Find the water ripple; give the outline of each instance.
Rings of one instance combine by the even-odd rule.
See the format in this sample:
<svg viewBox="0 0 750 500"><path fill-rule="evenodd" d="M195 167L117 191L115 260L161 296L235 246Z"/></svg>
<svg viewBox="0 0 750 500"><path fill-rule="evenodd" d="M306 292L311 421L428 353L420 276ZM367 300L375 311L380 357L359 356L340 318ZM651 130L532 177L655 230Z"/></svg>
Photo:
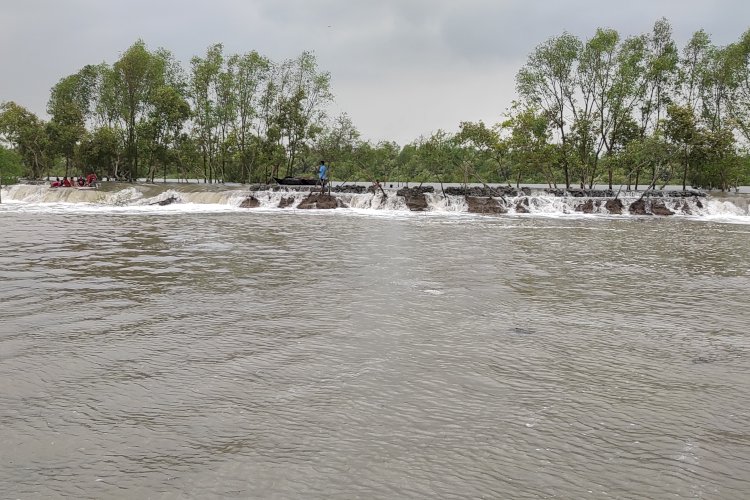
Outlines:
<svg viewBox="0 0 750 500"><path fill-rule="evenodd" d="M322 213L87 214L86 232L69 215L21 213L5 214L0 260L0 480L7 497L144 498L536 498L649 497L742 498L750 488L750 376L745 312L750 287L750 247L745 233L707 222L590 218L560 220L524 218L330 216Z"/></svg>

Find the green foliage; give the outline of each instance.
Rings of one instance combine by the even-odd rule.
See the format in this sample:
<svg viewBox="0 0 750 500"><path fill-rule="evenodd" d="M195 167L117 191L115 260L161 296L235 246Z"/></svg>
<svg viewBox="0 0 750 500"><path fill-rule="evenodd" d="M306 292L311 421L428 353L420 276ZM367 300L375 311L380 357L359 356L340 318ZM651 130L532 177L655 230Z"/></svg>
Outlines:
<svg viewBox="0 0 750 500"><path fill-rule="evenodd" d="M618 180L635 186L675 179L697 186L725 189L747 180L747 152L750 145L750 29L727 47L716 47L705 32L699 29L679 52L667 19L658 19L650 33L623 38L616 30L599 28L586 40L564 32L536 46L515 78L519 97L501 124L461 121L455 134L441 130L401 147L390 141L375 143L363 139L348 114L329 118L328 105L333 101L330 73L321 70L311 52L278 63L254 51L228 55L221 44L210 45L203 56L192 58L186 71L165 48L151 50L139 39L112 64L89 65L62 79L51 90L47 108L50 118L47 123L14 102L0 106L0 139L21 161L24 176L41 179L45 174L95 171L99 176L132 179L145 176L152 181L159 177L202 178L207 182L264 182L287 175L313 175L320 158L328 161L332 176L341 181L367 180L419 182L544 182L551 186L608 182L610 188Z"/></svg>
<svg viewBox="0 0 750 500"><path fill-rule="evenodd" d="M94 173L101 177L119 178L125 161L125 139L122 130L111 127L101 127L96 129L91 133L87 133L82 139L79 149L79 160L82 166L81 174Z"/></svg>
<svg viewBox="0 0 750 500"><path fill-rule="evenodd" d="M676 164L673 160L674 150L661 134L658 133L637 139L628 143L625 149L617 155L616 160L622 167L627 180L628 187L633 186L638 189L640 184L655 185L660 181L665 184L672 178Z"/></svg>
<svg viewBox="0 0 750 500"><path fill-rule="evenodd" d="M25 175L34 179L41 178L48 166L49 134L44 122L25 108L13 102L5 102L0 107L0 140L9 143L21 157L26 169Z"/></svg>
<svg viewBox="0 0 750 500"><path fill-rule="evenodd" d="M139 178L139 159L140 147L138 131L144 129L144 123L148 120L149 112L153 106L153 100L158 89L167 84L167 71L170 66L171 55L165 49L150 53L142 40L138 40L122 54L119 60L113 65L111 75L111 83L113 87L113 104L119 117L125 125L126 133L126 157L128 162L127 179L132 180Z"/></svg>
<svg viewBox="0 0 750 500"><path fill-rule="evenodd" d="M741 37L739 41L727 47L726 52L726 62L728 69L728 85L729 95L726 103L731 121L746 142L750 142L750 28Z"/></svg>
<svg viewBox="0 0 750 500"><path fill-rule="evenodd" d="M690 169L691 161L698 139L698 130L695 116L692 108L688 106L670 105L667 109L667 119L665 123L664 129L666 136L672 143L675 147L679 160L682 165L682 184L684 190L686 187L688 174Z"/></svg>
<svg viewBox="0 0 750 500"><path fill-rule="evenodd" d="M517 82L522 108L538 110L550 118L553 144L557 146L558 154L550 157L549 163L569 186L571 178L577 178L582 186L601 182L601 168L606 169L610 188L618 174L637 186L644 176L648 181L670 179L679 171L683 183L724 189L743 178L743 164L739 159L738 134L750 143L750 88L748 74L750 30L738 42L727 47L715 47L703 30L696 32L680 54L673 40L671 27L666 19L659 19L650 34L627 38L623 42L614 30L598 29L592 38L582 44L566 32L542 44L530 55L527 63L518 73ZM518 144L511 150L527 152L518 142L529 135L522 130L528 125L519 117L509 123L510 137Z"/></svg>
<svg viewBox="0 0 750 500"><path fill-rule="evenodd" d="M560 148L555 147L550 143L551 131L554 126L547 113L535 108L523 107L518 103L514 106L513 113L509 118L501 124L500 129L506 136L499 147L501 153L498 157L498 175L499 179L509 182L512 176L519 186L521 179L532 178L542 179L551 186L556 184L560 179L556 167L562 163L560 156ZM571 161L565 161L566 167Z"/></svg>
<svg viewBox="0 0 750 500"><path fill-rule="evenodd" d="M90 115L91 106L95 95L96 85L98 76L96 67L87 66L77 73L61 79L52 89L50 98L48 102L47 110L51 117L50 121L47 125L50 144L50 155L63 155L65 162L65 170L64 175L71 175L69 171L76 154L76 150L86 132L86 120Z"/></svg>
<svg viewBox="0 0 750 500"><path fill-rule="evenodd" d="M21 156L19 154L0 145L0 183L3 185L12 184L16 182L19 177L23 176L23 164Z"/></svg>
<svg viewBox="0 0 750 500"><path fill-rule="evenodd" d="M692 171L690 180L692 186L709 189L720 189L724 191L738 185L739 180L743 177L743 161L735 151L735 138L731 129L725 128L714 130L704 128L699 130L696 135L693 155L696 166Z"/></svg>

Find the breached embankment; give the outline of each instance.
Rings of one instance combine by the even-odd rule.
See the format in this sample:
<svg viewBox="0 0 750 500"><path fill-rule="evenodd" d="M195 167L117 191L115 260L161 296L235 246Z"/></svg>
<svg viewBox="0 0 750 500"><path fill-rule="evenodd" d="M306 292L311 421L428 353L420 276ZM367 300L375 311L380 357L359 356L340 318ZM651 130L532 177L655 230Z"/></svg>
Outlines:
<svg viewBox="0 0 750 500"><path fill-rule="evenodd" d="M545 204L549 204L550 198L562 200L562 204L552 202L553 206L559 206L561 213L570 213L622 215L622 214L668 216L678 213L693 215L694 208L703 209L705 204L701 200L707 198L707 194L697 190L675 191L649 190L639 194L638 199L631 199L639 193L623 193L610 190L558 189L546 189L536 193L529 188L518 189L508 186L484 187L450 187L443 190L442 197L464 197L467 212L482 214L526 214L533 213ZM397 195L404 197L405 203L411 211L425 211L430 209L429 197L434 196L434 187L416 187L397 190Z"/></svg>
<svg viewBox="0 0 750 500"><path fill-rule="evenodd" d="M748 195L711 196L699 191L668 191L652 190L644 192L600 190L515 188L508 186L478 186L437 188L429 186L382 190L360 185L334 186L329 193L321 194L319 188L258 185L154 184L102 183L99 189L52 188L44 185L15 185L3 187L2 196L3 202L42 206L57 204L109 207L142 207L152 209L178 210L182 207L223 207L231 210L274 209L324 210L333 209L376 210L401 212L468 213L500 216L525 214L548 215L579 214L665 217L673 215L748 217Z"/></svg>

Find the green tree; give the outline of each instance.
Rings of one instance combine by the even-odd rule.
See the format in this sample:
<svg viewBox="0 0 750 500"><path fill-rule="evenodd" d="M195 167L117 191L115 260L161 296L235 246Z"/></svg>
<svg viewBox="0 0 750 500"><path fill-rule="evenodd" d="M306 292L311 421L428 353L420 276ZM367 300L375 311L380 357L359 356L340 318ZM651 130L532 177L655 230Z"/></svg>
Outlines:
<svg viewBox="0 0 750 500"><path fill-rule="evenodd" d="M615 65L611 75L611 84L604 88L602 98L596 102L599 115L598 133L604 146L605 157L610 157L625 147L629 141L637 136L637 124L633 118L634 112L642 96L640 83L643 78L645 50L643 37L630 37L620 44L615 57ZM608 184L609 188L613 189L613 180L616 161L606 161Z"/></svg>
<svg viewBox="0 0 750 500"><path fill-rule="evenodd" d="M615 30L598 28L593 37L586 42L580 52L576 78L576 84L580 97L578 106L571 104L574 119L572 125L574 144L573 150L578 154L576 160L581 188L588 184L591 188L597 175L599 156L605 147L611 126L611 100L614 96L612 91L617 74L617 53L619 41L619 35Z"/></svg>
<svg viewBox="0 0 750 500"><path fill-rule="evenodd" d="M116 179L120 177L120 169L124 166L125 158L124 139L120 130L110 127L102 126L87 134L82 138L79 150L80 159L88 168L99 176Z"/></svg>
<svg viewBox="0 0 750 500"><path fill-rule="evenodd" d="M552 125L549 115L537 109L525 107L519 104L514 107L514 112L509 119L501 124L501 129L507 131L507 135L501 147L505 149L505 156L509 161L503 173L506 181L513 174L518 188L523 178L540 176L547 182L550 187L557 184L558 175L562 174L564 179L564 171L559 172L555 169L563 164L556 155L560 151L550 143ZM569 165L571 161L566 161L565 166Z"/></svg>
<svg viewBox="0 0 750 500"><path fill-rule="evenodd" d="M330 88L330 73L319 71L315 56L310 52L303 52L297 58L285 61L276 67L274 76L275 82L271 88L275 90L273 121L278 130L279 143L286 149L286 175L292 175L300 152L322 131L323 120L326 118L325 107L333 98Z"/></svg>
<svg viewBox="0 0 750 500"><path fill-rule="evenodd" d="M703 79L701 87L702 117L703 122L713 131L722 130L726 125L725 121L728 113L728 107L731 87L733 83L733 67L731 59L731 53L729 49L711 46L708 52L707 63L703 75Z"/></svg>
<svg viewBox="0 0 750 500"><path fill-rule="evenodd" d="M154 91L165 83L166 63L164 51L153 53L148 51L145 44L142 40L138 40L122 54L120 58L113 66L111 75L113 86L113 95L120 115L125 123L126 135L126 148L128 163L128 179L132 181L139 177L139 154L138 125L147 120Z"/></svg>
<svg viewBox="0 0 750 500"><path fill-rule="evenodd" d="M683 50L678 73L678 91L683 100L685 106L689 107L695 113L700 113L701 109L700 104L703 92L702 88L707 70L709 56L712 46L709 36L704 30L699 30L693 34Z"/></svg>
<svg viewBox="0 0 750 500"><path fill-rule="evenodd" d="M728 190L733 186L737 186L742 173L742 160L736 153L735 137L733 131L728 127L713 129L707 127L698 130L695 147L693 152L698 168L694 169L691 184L695 187L710 189L718 188L723 191Z"/></svg>
<svg viewBox="0 0 750 500"><path fill-rule="evenodd" d="M309 153L316 157L303 160L304 164L314 166L319 158L326 160L332 173L335 167L335 175L344 182L356 179L361 167L361 157L354 153L361 148L366 149L366 145L361 142L359 132L348 115L344 113L335 118L331 125L325 126L317 138Z"/></svg>
<svg viewBox="0 0 750 500"><path fill-rule="evenodd" d="M728 112L737 128L744 138L746 143L750 143L750 28L741 36L740 40L727 48L727 63L730 68L730 95L727 101Z"/></svg>
<svg viewBox="0 0 750 500"><path fill-rule="evenodd" d="M671 178L673 167L673 148L658 131L657 133L631 141L620 154L619 162L625 166L625 170L628 180L628 191L634 183L634 189L638 189L641 177L646 170L650 168L652 174L650 180L650 186L654 186L660 179L665 183Z"/></svg>
<svg viewBox="0 0 750 500"><path fill-rule="evenodd" d="M353 162L353 174L352 178L358 178L373 182L377 181L383 184L396 178L399 165L399 157L401 149L396 143L388 141L383 141L376 144L368 142L360 142L356 144L352 152Z"/></svg>
<svg viewBox="0 0 750 500"><path fill-rule="evenodd" d="M262 89L266 87L270 75L271 61L254 51L241 55L234 55L229 58L228 64L235 75L235 92L236 96L237 120L234 125L234 132L237 142L237 148L242 171L241 177L245 183L255 178L254 171L260 156L260 130L265 127L259 123L261 119L261 107Z"/></svg>
<svg viewBox="0 0 750 500"><path fill-rule="evenodd" d="M215 171L217 154L219 147L219 134L218 129L220 121L218 95L219 79L224 64L223 45L215 44L208 48L204 58L194 57L191 61L190 96L193 104L194 114L193 121L196 138L202 154L203 178L205 182L213 182Z"/></svg>
<svg viewBox="0 0 750 500"><path fill-rule="evenodd" d="M48 166L48 153L50 149L49 138L46 124L33 113L12 101L1 103L0 108L0 140L10 144L21 157L26 168L24 174L33 179L41 179Z"/></svg>
<svg viewBox="0 0 750 500"><path fill-rule="evenodd" d="M502 176L501 171L506 150L506 145L501 139L498 127L490 128L481 121L477 122L460 122L459 131L453 140L466 151L468 160L472 168L470 173L474 176L486 179L479 182L486 182Z"/></svg>
<svg viewBox="0 0 750 500"><path fill-rule="evenodd" d="M534 50L516 77L518 93L526 101L527 107L539 109L548 115L561 142L563 150L567 149L570 123L569 114L575 106L575 89L576 75L575 70L579 54L582 49L582 45L579 39L568 33L549 39ZM562 164L566 187L570 187L571 175L566 154L563 158Z"/></svg>
<svg viewBox="0 0 750 500"><path fill-rule="evenodd" d="M49 127L52 153L64 155L65 161L65 176L70 175L71 164L77 146L86 132L85 122L89 112L90 103L92 98L92 84L93 76L89 68L85 68L80 72L61 79L52 89L51 94L47 107L47 111L51 117Z"/></svg>
<svg viewBox="0 0 750 500"><path fill-rule="evenodd" d="M21 156L15 151L6 148L0 145L0 188L4 185L15 183L19 177L23 176L23 164Z"/></svg>
<svg viewBox="0 0 750 500"><path fill-rule="evenodd" d="M665 122L664 131L667 137L674 145L683 168L682 173L682 189L686 189L688 174L694 147L697 139L697 123L692 107L688 105L682 106L674 104L667 107L667 118Z"/></svg>
<svg viewBox="0 0 750 500"><path fill-rule="evenodd" d="M651 35L646 40L646 64L643 85L643 100L641 108L641 136L645 136L649 130L658 130L661 124L661 117L667 105L672 102L672 91L676 82L679 56L676 46L672 38L672 27L664 17L655 22Z"/></svg>
<svg viewBox="0 0 750 500"><path fill-rule="evenodd" d="M421 138L417 143L417 158L422 167L423 172L431 179L437 180L441 185L447 182L454 182L460 180L466 180L464 161L466 161L465 151L457 144L454 136L449 133L439 129L428 138Z"/></svg>
<svg viewBox="0 0 750 500"><path fill-rule="evenodd" d="M424 166L420 161L419 149L421 144L425 141L423 137L404 146L399 153L397 161L397 169L398 175L397 179L406 183L407 187L409 182L413 181L418 182L423 182L427 179L429 175L425 170Z"/></svg>
<svg viewBox="0 0 750 500"><path fill-rule="evenodd" d="M167 172L170 165L176 163L175 150L184 125L190 116L190 107L183 95L174 86L164 85L154 91L151 99L152 103L148 118L143 124L143 136L146 140L145 147L149 157L149 169L146 177L153 183L158 165L162 167L163 177L166 181Z"/></svg>

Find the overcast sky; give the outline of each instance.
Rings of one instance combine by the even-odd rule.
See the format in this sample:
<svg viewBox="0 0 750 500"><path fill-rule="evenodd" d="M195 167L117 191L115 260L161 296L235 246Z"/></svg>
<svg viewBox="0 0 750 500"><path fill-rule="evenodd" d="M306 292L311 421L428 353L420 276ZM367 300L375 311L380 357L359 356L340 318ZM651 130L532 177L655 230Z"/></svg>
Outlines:
<svg viewBox="0 0 750 500"><path fill-rule="evenodd" d="M566 30L586 40L599 26L617 29L623 37L649 32L657 18L668 18L680 49L695 30L704 28L720 46L737 40L750 26L750 1L741 0L453 0L0 0L0 101L15 101L43 117L50 88L60 79L88 64L112 63L140 37L150 49L165 47L186 64L193 55L203 55L210 44L223 42L226 53L242 53L254 50L276 61L294 57L308 49L316 54L320 69L331 72L335 104L332 113L347 112L365 138L373 140L389 139L404 144L440 128L455 131L460 121L497 122L515 97L515 75L536 45Z"/></svg>

